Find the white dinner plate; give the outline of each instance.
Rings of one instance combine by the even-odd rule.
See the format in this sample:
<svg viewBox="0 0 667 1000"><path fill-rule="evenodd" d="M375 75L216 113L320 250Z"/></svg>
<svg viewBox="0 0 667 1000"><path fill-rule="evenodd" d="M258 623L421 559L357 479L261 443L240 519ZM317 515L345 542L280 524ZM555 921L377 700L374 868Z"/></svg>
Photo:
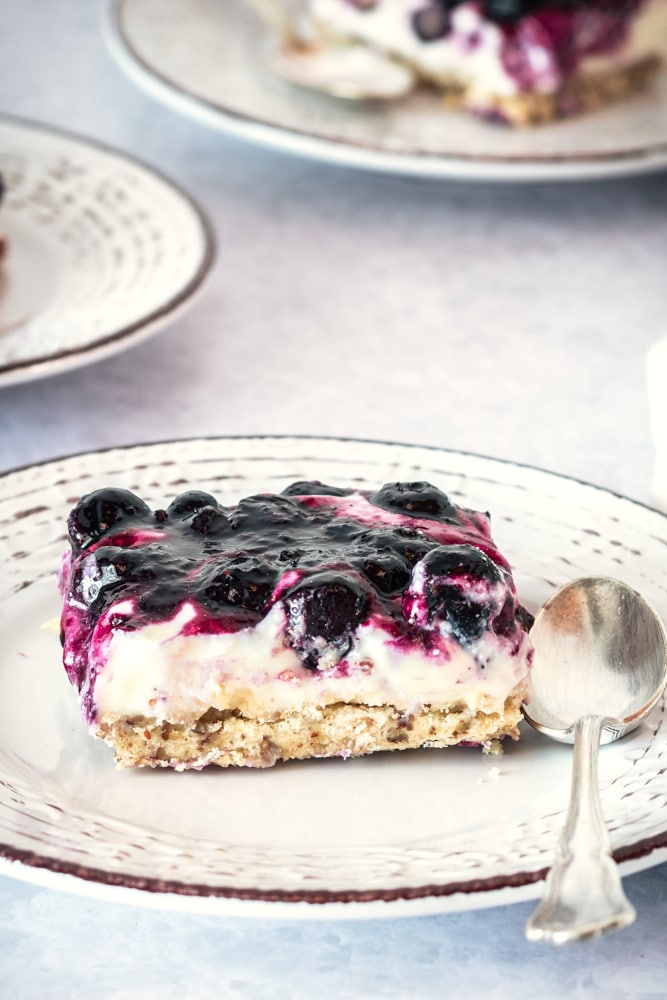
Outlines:
<svg viewBox="0 0 667 1000"><path fill-rule="evenodd" d="M155 332L189 304L211 266L214 252L211 230L201 211L185 193L152 169L125 155L49 126L3 116L0 120L0 169L6 185L5 199L0 207L0 231L8 237L9 250L0 272L0 386L50 375L98 360L128 347Z"/></svg>
<svg viewBox="0 0 667 1000"><path fill-rule="evenodd" d="M367 104L345 102L303 90L278 78L267 65L265 30L242 0L110 0L104 25L110 46L123 68L156 97L207 124L283 150L349 166L410 175L473 180L514 181L575 180L637 173L667 168L667 74L656 80L649 90L635 98L586 115L532 129L514 129L488 124L462 113L445 109L436 93L419 92L397 103Z"/></svg>
<svg viewBox="0 0 667 1000"><path fill-rule="evenodd" d="M14 471L0 478L0 635L0 872L81 893L156 906L251 916L344 917L396 916L480 907L537 896L563 822L570 780L571 747L553 743L524 725L521 740L496 758L473 748L391 752L360 758L283 763L265 770L211 768L201 772L115 770L110 749L89 736L61 663L58 635L44 626L60 612L55 575L65 542L65 517L80 495L106 484L125 485L159 507L189 486L204 487L228 503L260 490L279 490L292 481L307 478L371 488L396 479L433 481L461 503L492 511L496 539L512 562L521 599L533 610L559 585L582 574L612 574L637 587L667 618L667 517L598 488L527 467L440 449L335 439L254 437L189 440L95 452ZM625 873L654 865L667 857L667 733L662 703L631 737L600 750L601 797L615 854Z"/></svg>

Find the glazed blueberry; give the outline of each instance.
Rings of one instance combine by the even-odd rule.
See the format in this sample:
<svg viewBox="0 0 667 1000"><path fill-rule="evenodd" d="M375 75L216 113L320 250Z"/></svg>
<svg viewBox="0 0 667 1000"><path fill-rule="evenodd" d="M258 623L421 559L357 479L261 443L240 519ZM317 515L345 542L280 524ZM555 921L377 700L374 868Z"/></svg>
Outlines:
<svg viewBox="0 0 667 1000"><path fill-rule="evenodd" d="M140 549L131 549L115 546L105 546L96 550L95 557L98 567L103 571L107 569L112 570L119 581L134 582L148 582L157 578L155 552L149 553L148 548Z"/></svg>
<svg viewBox="0 0 667 1000"><path fill-rule="evenodd" d="M342 656L351 648L352 633L365 618L369 607L369 597L361 584L332 570L322 570L303 579L282 598L288 615L287 633L291 644L308 668L317 669L321 652L325 645L333 646Z"/></svg>
<svg viewBox="0 0 667 1000"><path fill-rule="evenodd" d="M130 491L111 487L98 490L83 497L71 512L68 519L68 530L71 541L79 549L97 540L121 522L129 520L134 521L147 520L150 515L150 509L146 503Z"/></svg>
<svg viewBox="0 0 667 1000"><path fill-rule="evenodd" d="M282 495L287 496L305 496L309 495L332 496L336 496L340 497L349 495L353 492L351 489L335 487L324 484L318 481L298 481L291 484L282 491Z"/></svg>
<svg viewBox="0 0 667 1000"><path fill-rule="evenodd" d="M436 0L432 0L428 5L415 11L412 16L412 25L415 33L422 42L429 42L439 40L448 34L450 27L449 12L446 5Z"/></svg>
<svg viewBox="0 0 667 1000"><path fill-rule="evenodd" d="M390 551L407 561L409 565L413 566L429 552L433 549L434 543L414 529L407 527L397 527L399 528L377 530L369 536L370 547L374 550L381 552Z"/></svg>
<svg viewBox="0 0 667 1000"><path fill-rule="evenodd" d="M257 612L264 608L271 595L277 580L277 572L268 565L256 557L241 555L222 566L212 566L206 571L200 594L203 605L212 611L219 610L221 606L229 606Z"/></svg>
<svg viewBox="0 0 667 1000"><path fill-rule="evenodd" d="M372 547L372 534L366 527L358 522L339 518L334 519L324 523L321 528L321 533L327 543L336 548L340 548L346 553L355 546Z"/></svg>
<svg viewBox="0 0 667 1000"><path fill-rule="evenodd" d="M302 549L294 547L287 547L279 550L277 555L277 559L282 568L288 567L295 568L304 562L305 554Z"/></svg>
<svg viewBox="0 0 667 1000"><path fill-rule="evenodd" d="M362 560L359 567L365 575L379 592L388 596L403 592L410 582L411 572L408 560L396 553L390 552L380 552L369 558Z"/></svg>
<svg viewBox="0 0 667 1000"><path fill-rule="evenodd" d="M381 489L369 497L370 502L381 508L417 518L424 516L444 521L456 522L456 511L446 494L427 482L398 482L384 485Z"/></svg>
<svg viewBox="0 0 667 1000"><path fill-rule="evenodd" d="M475 580L483 580L493 585L502 580L501 570L482 550L474 546L462 544L435 547L424 557L424 567L428 576L434 578L462 579L468 582Z"/></svg>
<svg viewBox="0 0 667 1000"><path fill-rule="evenodd" d="M190 522L191 529L201 535L219 535L229 528L229 521L226 515L218 506L207 505L202 507L195 513Z"/></svg>
<svg viewBox="0 0 667 1000"><path fill-rule="evenodd" d="M528 14L542 6L546 6L545 0L484 0L483 10L486 16L492 20L509 23L517 21ZM561 0L560 7L584 6L577 0L565 0Z"/></svg>
<svg viewBox="0 0 667 1000"><path fill-rule="evenodd" d="M77 567L72 588L81 602L94 610L96 614L100 614L126 590L131 592L151 587L156 577L156 572L141 558L137 558L137 552L117 546L101 546L93 553L85 557Z"/></svg>
<svg viewBox="0 0 667 1000"><path fill-rule="evenodd" d="M278 525L289 525L298 523L302 520L303 512L295 502L287 496L258 494L241 500L236 509L232 514L230 519L233 530L261 531L272 530Z"/></svg>
<svg viewBox="0 0 667 1000"><path fill-rule="evenodd" d="M467 545L437 546L423 559L424 593L430 621L436 618L447 623L453 635L462 643L477 639L488 627L491 616L498 611L491 589L503 582L502 570L484 553L475 547ZM488 586L475 588L475 583L482 583Z"/></svg>
<svg viewBox="0 0 667 1000"><path fill-rule="evenodd" d="M210 494L202 491L192 490L183 493L176 497L167 508L167 514L171 517L177 519L182 518L186 518L207 506L217 507L219 502Z"/></svg>

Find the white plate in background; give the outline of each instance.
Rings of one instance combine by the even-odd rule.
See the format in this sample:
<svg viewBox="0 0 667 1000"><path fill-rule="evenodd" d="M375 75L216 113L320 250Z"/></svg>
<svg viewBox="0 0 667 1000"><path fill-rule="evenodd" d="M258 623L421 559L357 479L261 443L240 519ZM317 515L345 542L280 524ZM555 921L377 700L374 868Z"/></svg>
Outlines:
<svg viewBox="0 0 667 1000"><path fill-rule="evenodd" d="M158 330L191 303L215 256L210 226L188 195L149 167L121 153L46 125L0 116L0 169L7 189L0 210L0 228L9 241L0 276L0 386L50 375L100 359L129 347Z"/></svg>

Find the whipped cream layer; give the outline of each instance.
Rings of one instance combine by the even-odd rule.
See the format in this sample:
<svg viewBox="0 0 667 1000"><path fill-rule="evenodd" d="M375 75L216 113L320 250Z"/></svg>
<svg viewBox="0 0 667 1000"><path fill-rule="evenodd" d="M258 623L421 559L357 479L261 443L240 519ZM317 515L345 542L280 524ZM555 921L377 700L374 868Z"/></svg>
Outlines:
<svg viewBox="0 0 667 1000"><path fill-rule="evenodd" d="M187 626L197 619L198 608L187 602L171 620L135 631L107 630L103 621L97 655L103 653L104 667L95 675L94 698L96 724L135 715L178 724L200 716L209 709L236 710L249 717L270 720L293 711L303 712L309 705L321 708L341 702L374 706L391 705L409 715L424 706L446 707L461 703L473 712L502 713L506 698L525 680L530 645L526 633L508 643L488 635L466 650L443 633L426 647L397 640L380 620L370 620L356 629L351 649L345 657L313 672L307 668L286 641L286 614L277 604L257 626L219 635L187 634ZM126 614L128 606L117 605L110 614Z"/></svg>
<svg viewBox="0 0 667 1000"><path fill-rule="evenodd" d="M188 724L212 709L268 720L338 704L389 705L409 715L423 707L465 706L473 713L502 713L507 698L527 683L532 651L526 628L529 617L519 605L509 566L492 541L488 515L462 508L429 484L390 484L373 494L309 483L292 486L282 495L258 495L226 509L208 494L184 494L165 510L153 511L127 491L101 491L83 499L69 518L72 550L65 555L60 572L64 665L79 693L84 716L94 731L118 719L139 718Z"/></svg>
<svg viewBox="0 0 667 1000"><path fill-rule="evenodd" d="M654 56L664 56L667 46L667 0L629 0L625 3L598 0L578 5L541 4L516 20L493 20L480 0L465 0L441 15L447 19L446 30L434 31L433 37L424 38L417 32L415 18L438 9L437 0L310 0L315 22L327 33L354 39L406 61L422 76L446 87L451 86L465 89L468 103L481 102L490 97L512 97L525 92L552 93L574 74L596 73L628 67Z"/></svg>

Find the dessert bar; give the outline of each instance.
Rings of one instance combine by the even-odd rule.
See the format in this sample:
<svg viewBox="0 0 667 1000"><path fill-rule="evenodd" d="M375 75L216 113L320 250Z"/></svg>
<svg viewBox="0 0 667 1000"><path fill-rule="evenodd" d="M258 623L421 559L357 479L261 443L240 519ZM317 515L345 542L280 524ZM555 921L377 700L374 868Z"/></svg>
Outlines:
<svg viewBox="0 0 667 1000"><path fill-rule="evenodd" d="M517 739L521 704L527 693L531 655L528 614L519 603L509 565L492 540L488 515L461 507L429 483L391 483L374 492L307 482L296 482L279 494L257 494L225 507L210 493L189 490L155 511L133 493L114 487L83 496L68 518L71 547L64 556L60 574L64 663L91 732L114 748L118 765L200 768L209 764L266 767L282 759L355 756L381 750L475 744L490 750L505 736Z"/></svg>

